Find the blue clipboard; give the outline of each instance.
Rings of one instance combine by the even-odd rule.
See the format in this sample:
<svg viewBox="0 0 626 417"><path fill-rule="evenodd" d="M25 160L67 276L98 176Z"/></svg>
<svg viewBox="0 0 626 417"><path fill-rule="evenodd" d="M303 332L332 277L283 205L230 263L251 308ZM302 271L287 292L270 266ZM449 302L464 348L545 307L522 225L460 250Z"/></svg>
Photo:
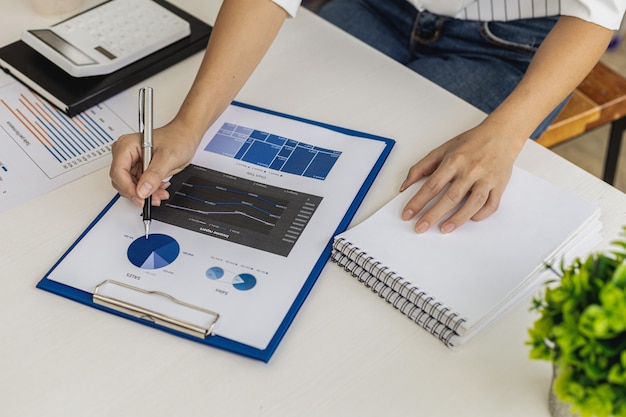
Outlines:
<svg viewBox="0 0 626 417"><path fill-rule="evenodd" d="M302 122L315 125L347 135L354 137L384 142L384 147L378 158L332 236L328 236L328 243L319 255L317 260L270 342L265 349L260 349L217 335L212 335L210 328L204 329L204 335L200 335L159 319L151 316L151 312L139 314L131 314L123 308L118 308L107 303L98 302L94 297L94 293L83 291L47 278L74 249L120 198L117 194L37 284L37 288L42 289L92 307L175 335L186 339L225 350L265 362L269 361L319 276L331 255L333 236L345 230L351 221L364 198L396 142L392 139L386 138L318 122L233 101L232 105Z"/></svg>

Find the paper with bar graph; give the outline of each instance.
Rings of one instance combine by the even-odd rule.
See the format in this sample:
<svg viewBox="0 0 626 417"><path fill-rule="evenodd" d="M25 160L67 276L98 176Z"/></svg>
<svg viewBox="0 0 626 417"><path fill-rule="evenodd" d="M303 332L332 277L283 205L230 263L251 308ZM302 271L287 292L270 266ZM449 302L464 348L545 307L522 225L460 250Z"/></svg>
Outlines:
<svg viewBox="0 0 626 417"><path fill-rule="evenodd" d="M0 72L0 211L6 210L27 200L109 165L111 145L120 135L134 131L136 127L136 97L130 92L126 92L83 112L72 118L67 117L64 113L6 74Z"/></svg>

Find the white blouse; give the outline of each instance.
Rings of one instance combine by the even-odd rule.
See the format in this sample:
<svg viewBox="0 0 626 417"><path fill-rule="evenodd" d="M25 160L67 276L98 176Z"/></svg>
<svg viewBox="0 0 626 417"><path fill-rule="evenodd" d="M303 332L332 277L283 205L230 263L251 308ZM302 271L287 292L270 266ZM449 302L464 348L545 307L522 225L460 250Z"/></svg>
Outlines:
<svg viewBox="0 0 626 417"><path fill-rule="evenodd" d="M574 16L613 30L619 29L622 19L626 10L626 0L407 0L419 10L427 10L433 13L468 20L495 21L505 21L526 18L541 17L561 15ZM286 10L290 16L294 17L302 0L271 0Z"/></svg>

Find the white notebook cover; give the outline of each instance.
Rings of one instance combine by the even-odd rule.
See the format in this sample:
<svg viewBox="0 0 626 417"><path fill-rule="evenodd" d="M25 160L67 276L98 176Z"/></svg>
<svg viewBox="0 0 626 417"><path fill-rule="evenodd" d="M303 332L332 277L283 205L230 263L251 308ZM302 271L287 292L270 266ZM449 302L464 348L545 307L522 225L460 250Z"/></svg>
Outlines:
<svg viewBox="0 0 626 417"><path fill-rule="evenodd" d="M481 222L469 222L450 234L442 234L436 226L421 235L414 231L414 221L402 221L399 217L405 204L416 192L420 184L416 184L400 194L369 218L358 225L337 236L335 240L343 239L359 249L350 254L352 258L370 259L369 263L379 262L396 276L425 292L427 296L464 319L457 332L462 336L493 321L496 313L506 310L526 296L546 277L545 262L558 264L568 248L577 248L578 252L590 250L599 236L598 218L600 210L598 205L516 167L496 213ZM583 244L578 239L586 240L589 229L595 234Z"/></svg>

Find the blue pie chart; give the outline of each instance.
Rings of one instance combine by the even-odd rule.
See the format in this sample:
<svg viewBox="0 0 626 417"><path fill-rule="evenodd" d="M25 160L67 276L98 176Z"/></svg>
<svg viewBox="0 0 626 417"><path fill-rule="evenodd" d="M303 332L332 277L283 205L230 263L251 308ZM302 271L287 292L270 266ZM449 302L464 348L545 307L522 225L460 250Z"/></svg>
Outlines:
<svg viewBox="0 0 626 417"><path fill-rule="evenodd" d="M177 241L173 238L167 235L161 234L150 234L148 238L143 236L133 241L129 247L127 253L128 258L131 263L139 268L152 270L162 268L167 266L176 260L180 252L180 247Z"/></svg>
<svg viewBox="0 0 626 417"><path fill-rule="evenodd" d="M238 274L233 276L233 273L229 272L228 275L233 277L230 281L226 279L221 281L223 282L231 284L234 288L240 291L247 291L255 287L257 281L256 277L248 273L244 273ZM225 277L227 272L222 268L218 266L208 268L204 275L210 279L215 281L220 280Z"/></svg>
<svg viewBox="0 0 626 417"><path fill-rule="evenodd" d="M242 291L246 291L252 289L256 284L256 279L252 274L243 273L234 277L232 284L235 289Z"/></svg>
<svg viewBox="0 0 626 417"><path fill-rule="evenodd" d="M217 280L223 277L224 275L224 270L220 267L211 267L205 272L206 277L212 280Z"/></svg>

